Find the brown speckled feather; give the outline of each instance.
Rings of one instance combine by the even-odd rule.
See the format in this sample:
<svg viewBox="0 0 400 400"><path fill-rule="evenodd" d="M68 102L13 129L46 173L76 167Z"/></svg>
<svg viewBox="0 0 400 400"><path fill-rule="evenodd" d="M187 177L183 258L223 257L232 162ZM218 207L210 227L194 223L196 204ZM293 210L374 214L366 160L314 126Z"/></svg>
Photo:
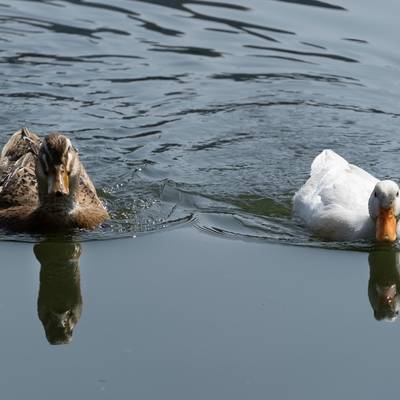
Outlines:
<svg viewBox="0 0 400 400"><path fill-rule="evenodd" d="M37 187L37 182L35 172L35 162L33 154L27 153L20 158L14 165L2 178L0 185L0 206L3 207L29 205L36 206L38 202Z"/></svg>
<svg viewBox="0 0 400 400"><path fill-rule="evenodd" d="M64 210L54 198L54 204L39 204L38 187L36 166L40 142L39 137L25 128L23 128L12 135L10 139L1 151L0 162L0 226L19 231L37 231L60 230L74 228L93 229L110 217L97 195L95 188L83 166L80 163L80 178L75 194L76 204L72 210ZM58 134L50 134L44 140L47 152L54 163L60 163L66 156L66 143L70 143L65 136Z"/></svg>
<svg viewBox="0 0 400 400"><path fill-rule="evenodd" d="M0 157L2 161L6 162L7 164L15 162L21 158L24 155L30 152L38 153L37 152L40 145L40 139L35 133L31 132L26 128L23 128L13 134L9 140L5 145L2 150Z"/></svg>

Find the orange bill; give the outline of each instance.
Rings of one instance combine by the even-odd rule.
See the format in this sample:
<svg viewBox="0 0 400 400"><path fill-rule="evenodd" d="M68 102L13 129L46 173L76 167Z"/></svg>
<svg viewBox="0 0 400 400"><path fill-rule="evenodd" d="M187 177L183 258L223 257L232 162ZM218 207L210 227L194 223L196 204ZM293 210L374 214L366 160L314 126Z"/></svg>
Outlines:
<svg viewBox="0 0 400 400"><path fill-rule="evenodd" d="M64 190L67 195L69 192L69 177L68 175L65 171L62 173L63 177Z"/></svg>
<svg viewBox="0 0 400 400"><path fill-rule="evenodd" d="M379 241L395 241L397 238L397 221L392 208L382 208L377 219L376 228L376 239Z"/></svg>
<svg viewBox="0 0 400 400"><path fill-rule="evenodd" d="M67 173L63 171L56 171L55 173L50 175L49 178L48 185L48 193L51 194L55 194L60 193L58 194L68 195L69 193L69 178Z"/></svg>

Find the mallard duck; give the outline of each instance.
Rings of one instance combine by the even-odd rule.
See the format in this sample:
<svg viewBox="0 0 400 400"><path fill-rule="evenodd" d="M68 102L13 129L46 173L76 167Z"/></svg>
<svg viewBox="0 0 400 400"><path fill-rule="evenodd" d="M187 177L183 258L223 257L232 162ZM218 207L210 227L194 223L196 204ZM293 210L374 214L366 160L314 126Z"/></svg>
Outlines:
<svg viewBox="0 0 400 400"><path fill-rule="evenodd" d="M380 181L362 169L349 163L343 158L331 150L323 150L314 160L311 166L310 178L293 197L293 214L302 219L308 228L317 235L328 240L346 241L365 239L369 240L375 238L379 241L387 241L392 242L397 239L399 227L397 222L400 214L400 206L399 187L395 182L388 180Z"/></svg>
<svg viewBox="0 0 400 400"><path fill-rule="evenodd" d="M0 227L18 231L39 231L43 232L76 228L93 229L109 217L107 211L97 196L94 186L79 159L78 152L72 145L70 139L59 133L51 133L41 141L38 136L24 128L13 134L2 150L0 158Z"/></svg>

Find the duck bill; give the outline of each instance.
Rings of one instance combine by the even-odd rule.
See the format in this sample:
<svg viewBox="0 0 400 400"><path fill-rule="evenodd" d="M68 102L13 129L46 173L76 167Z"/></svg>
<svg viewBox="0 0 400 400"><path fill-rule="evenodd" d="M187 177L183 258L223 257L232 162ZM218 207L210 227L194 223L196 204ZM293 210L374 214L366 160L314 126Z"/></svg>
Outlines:
<svg viewBox="0 0 400 400"><path fill-rule="evenodd" d="M379 241L383 241L394 242L397 238L397 221L394 212L393 207L389 208L383 208L380 210L376 225L376 239Z"/></svg>
<svg viewBox="0 0 400 400"><path fill-rule="evenodd" d="M56 171L54 174L49 176L48 183L48 192L49 194L64 195L68 195L69 193L69 178L67 173L66 172L62 172Z"/></svg>

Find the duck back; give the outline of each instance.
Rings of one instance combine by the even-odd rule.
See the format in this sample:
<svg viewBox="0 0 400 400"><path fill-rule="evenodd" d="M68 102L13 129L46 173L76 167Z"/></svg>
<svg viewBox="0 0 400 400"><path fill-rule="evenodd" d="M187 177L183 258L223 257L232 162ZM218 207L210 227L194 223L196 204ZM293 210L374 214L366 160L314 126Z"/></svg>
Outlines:
<svg viewBox="0 0 400 400"><path fill-rule="evenodd" d="M293 197L293 210L294 216L301 218L312 231L328 239L356 239L370 235L372 224L368 210L368 200L378 180L362 169L349 163L343 158L331 150L323 150L314 160L311 166L310 178Z"/></svg>

